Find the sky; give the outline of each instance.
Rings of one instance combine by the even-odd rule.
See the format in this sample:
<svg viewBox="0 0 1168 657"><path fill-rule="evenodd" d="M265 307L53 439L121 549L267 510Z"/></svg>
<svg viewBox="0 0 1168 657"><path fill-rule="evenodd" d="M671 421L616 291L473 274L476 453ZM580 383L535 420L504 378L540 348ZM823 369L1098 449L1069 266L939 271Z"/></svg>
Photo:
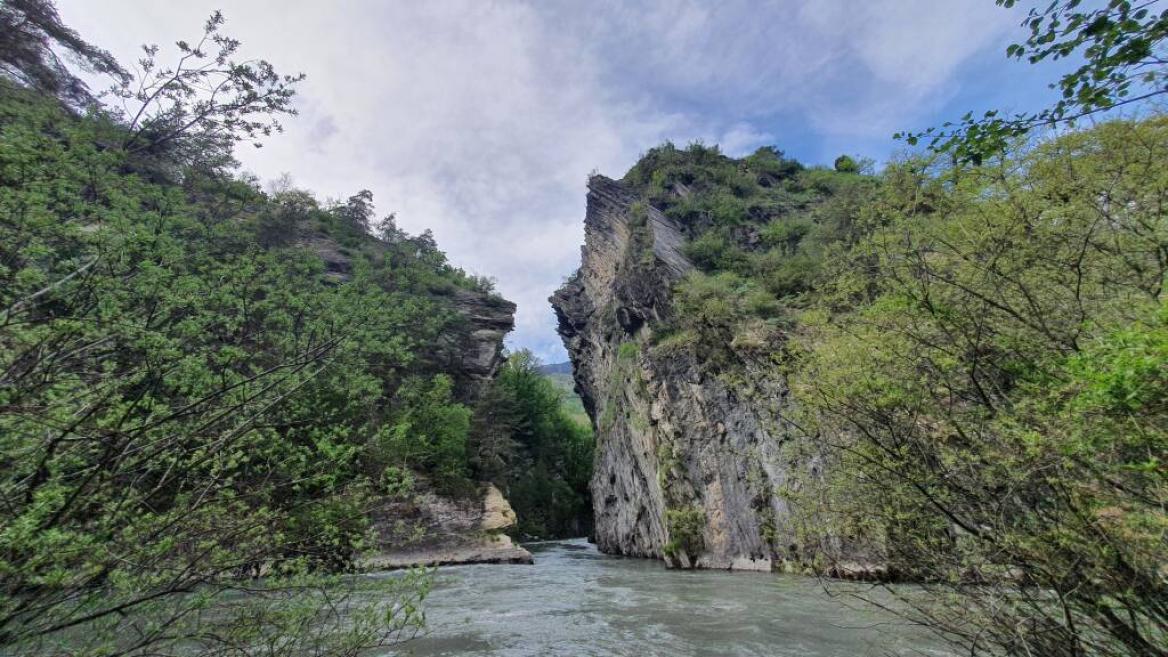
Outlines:
<svg viewBox="0 0 1168 657"><path fill-rule="evenodd" d="M1024 10L1003 10L991 0L886 0L670 1L332 0L57 0L63 21L125 62L135 61L144 42L169 47L178 39L196 40L207 15L220 8L227 20L224 32L243 41L242 55L267 59L282 73L307 73L295 99L299 113L260 150L244 145L237 154L244 169L267 182L288 172L297 185L323 198L345 198L362 189L372 190L379 215L395 212L399 226L415 234L429 228L454 265L495 279L502 295L518 304L515 331L507 338L510 349L529 348L547 363L566 360L547 298L579 264L587 178L594 170L618 178L647 150L663 142L719 144L727 155L744 155L771 144L808 165L829 164L842 153L885 162L905 148L890 135L955 120L969 110L1031 110L1049 99L1048 73L1004 58L1005 47L1020 38Z"/></svg>

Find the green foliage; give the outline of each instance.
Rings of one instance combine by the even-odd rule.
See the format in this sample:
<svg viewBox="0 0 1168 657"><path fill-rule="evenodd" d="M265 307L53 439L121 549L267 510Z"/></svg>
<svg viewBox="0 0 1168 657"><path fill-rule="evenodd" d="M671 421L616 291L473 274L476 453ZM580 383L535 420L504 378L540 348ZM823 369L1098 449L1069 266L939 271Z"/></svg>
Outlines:
<svg viewBox="0 0 1168 657"><path fill-rule="evenodd" d="M232 150L237 143L248 142L258 147L263 139L283 130L279 117L297 114L292 102L295 92L295 86L305 78L304 74L282 75L266 60L236 59L241 42L220 32L226 20L220 12L215 10L205 23L199 40L189 43L183 39L175 42L174 64L169 66L158 61L159 46L145 46L132 75L123 75L108 93L119 102L102 106L100 111L110 113L121 127L121 149L136 156L139 167L149 162L151 168L166 169L175 164L195 165L205 169L220 169L233 163Z"/></svg>
<svg viewBox="0 0 1168 657"><path fill-rule="evenodd" d="M448 263L427 235L380 242L293 189L267 196L247 182L196 168L183 169L182 187L134 174L142 162L107 137L118 127L101 118L77 118L46 98L0 83L0 459L0 644L19 653L136 654L166 652L180 645L210 653L276 636L291 653L319 640L337 655L392 640L421 622L416 603L425 590L418 580L370 582L377 591L358 591L331 574L349 569L368 542L369 507L379 494L407 492L417 474L447 485L466 481L469 413L434 346L462 327L447 293L477 284ZM57 643L83 637L76 650ZM247 578L268 574L262 586ZM316 604L327 593L334 605Z"/></svg>
<svg viewBox="0 0 1168 657"><path fill-rule="evenodd" d="M588 531L591 507L588 486L592 470L593 435L590 428L576 419L565 407L563 392L539 370L539 361L528 350L509 354L507 363L482 399L477 409L472 451L479 475L502 487L517 514L519 534L547 538L559 538L585 535Z"/></svg>
<svg viewBox="0 0 1168 657"><path fill-rule="evenodd" d="M474 488L468 477L468 435L470 427L471 410L453 399L453 383L448 375L438 374L431 379L415 378L407 379L396 392L392 402L395 409L390 418L379 430L376 446L366 457L390 468L419 470L429 473L439 488L448 492L465 492Z"/></svg>
<svg viewBox="0 0 1168 657"><path fill-rule="evenodd" d="M666 554L674 555L683 554L690 558L694 558L701 553L704 548L704 532L706 521L705 513L702 509L695 507L666 509L666 527L669 539L664 549Z"/></svg>
<svg viewBox="0 0 1168 657"><path fill-rule="evenodd" d="M913 600L913 619L940 630L973 654L1152 655L1168 635L1162 600L1168 599L1165 454L1168 450L1165 277L1168 234L1160 207L1168 198L1168 120L1157 117L1141 122L1114 122L1019 151L991 166L938 172L942 190L926 180L879 226L832 262L814 313L806 313L790 381L801 408L797 423L815 436L831 436L837 463L823 486L803 489L811 496L823 495L808 523L879 547L886 562L901 574L935 584Z"/></svg>
<svg viewBox="0 0 1168 657"><path fill-rule="evenodd" d="M1168 34L1168 13L1154 11L1155 2L1136 2L1117 0L1085 4L1078 0L1056 0L1039 3L1030 9L1021 25L1030 32L1025 42L1012 44L1007 48L1006 57L1034 64L1046 61L1075 59L1077 63L1050 86L1060 91L1060 99L1051 106L1037 112L1005 116L997 110L986 111L979 119L969 112L955 125L949 121L939 129L931 128L922 133L899 133L894 136L914 145L927 137L930 148L939 152L951 152L962 162L977 165L989 157L1003 152L1018 138L1037 128L1062 124L1073 125L1076 120L1157 97L1165 93L1168 76L1165 66L1163 41ZM998 5L1009 9L1018 4L1017 0L995 0Z"/></svg>
<svg viewBox="0 0 1168 657"><path fill-rule="evenodd" d="M776 180L792 178L803 169L802 165L796 160L785 158L783 152L778 150L771 146L765 146L758 149L751 155L743 159L743 162L750 171L768 176Z"/></svg>
<svg viewBox="0 0 1168 657"><path fill-rule="evenodd" d="M878 177L860 174L868 167L850 158L841 158L839 171L822 168L806 169L774 148L762 148L743 160L729 159L716 150L695 144L683 150L669 144L650 150L626 175L623 182L642 194L642 199L678 223L688 237L682 252L701 271L679 282L673 296L673 316L656 330L664 335L654 348L683 348L696 342L703 347L694 351L714 371L734 366L740 361L734 350L768 351L778 347L780 329L788 323L826 274L823 264L882 224L886 211L880 204L883 183Z"/></svg>
<svg viewBox="0 0 1168 657"><path fill-rule="evenodd" d="M733 365L733 349L766 350L775 336L774 320L782 310L772 294L754 282L729 272L714 275L692 273L675 286L673 301L676 315L674 321L680 329L678 336L693 335L703 347L701 351L706 363L716 368ZM663 340L657 348L671 344L670 340Z"/></svg>
<svg viewBox="0 0 1168 657"><path fill-rule="evenodd" d="M590 426L590 420L583 405L583 401L575 391L575 382L571 373L563 372L547 373L545 369L545 375L560 391L563 400L562 405L565 411L573 419L579 424L585 426Z"/></svg>
<svg viewBox="0 0 1168 657"><path fill-rule="evenodd" d="M854 159L847 155L840 155L834 162L834 170L841 173L858 173L860 169L859 165Z"/></svg>
<svg viewBox="0 0 1168 657"><path fill-rule="evenodd" d="M674 445L662 440L655 451L657 462L658 485L667 497L670 493L674 480L678 475L677 470L680 464L680 458Z"/></svg>
<svg viewBox="0 0 1168 657"><path fill-rule="evenodd" d="M632 341L628 341L621 344L618 350L618 359L625 361L634 360L639 355L640 349L637 343Z"/></svg>
<svg viewBox="0 0 1168 657"><path fill-rule="evenodd" d="M705 271L730 270L735 269L744 259L744 253L733 245L725 232L712 230L686 243L683 252L696 266Z"/></svg>

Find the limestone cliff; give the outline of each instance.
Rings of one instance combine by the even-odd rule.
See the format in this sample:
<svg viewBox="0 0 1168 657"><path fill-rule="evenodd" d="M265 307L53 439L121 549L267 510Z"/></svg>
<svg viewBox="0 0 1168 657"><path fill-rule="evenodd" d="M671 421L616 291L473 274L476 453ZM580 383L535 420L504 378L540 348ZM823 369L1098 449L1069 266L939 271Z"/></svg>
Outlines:
<svg viewBox="0 0 1168 657"><path fill-rule="evenodd" d="M514 544L503 531L516 524L516 515L497 487L488 484L483 487L481 496L469 498L451 498L428 493L385 502L374 514L373 521L378 548L361 562L362 567L369 570L476 563L500 563L531 564L532 556L527 550Z"/></svg>
<svg viewBox="0 0 1168 657"><path fill-rule="evenodd" d="M452 292L451 303L460 319L449 341L438 350L442 358L446 358L448 370L454 373L461 397L469 401L478 398L484 384L492 380L504 361L503 350L505 337L514 327L515 304L499 297L469 290L459 289Z"/></svg>
<svg viewBox="0 0 1168 657"><path fill-rule="evenodd" d="M702 345L673 348L667 338L673 285L694 268L683 254L684 236L680 227L621 183L598 175L590 179L585 222L586 239L579 271L550 298L559 321L559 332L572 360L576 385L596 429L597 452L592 483L596 543L606 553L663 558L679 567L769 570L782 563L804 563L808 556L793 527L787 501L779 492L798 474L813 474L821 466L797 440L781 418L789 393L771 358L778 348L727 344L735 359L734 375L712 370L703 362Z"/></svg>

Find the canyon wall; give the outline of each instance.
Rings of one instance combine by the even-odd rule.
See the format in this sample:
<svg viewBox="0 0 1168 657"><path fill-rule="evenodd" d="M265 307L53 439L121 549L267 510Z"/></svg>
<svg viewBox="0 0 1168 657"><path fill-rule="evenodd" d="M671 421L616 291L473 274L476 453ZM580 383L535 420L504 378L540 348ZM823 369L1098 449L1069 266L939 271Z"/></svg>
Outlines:
<svg viewBox="0 0 1168 657"><path fill-rule="evenodd" d="M694 268L683 252L685 237L681 228L619 181L596 175L589 182L582 263L575 275L550 298L559 321L559 332L572 360L576 385L596 429L597 449L592 487L596 543L605 553L660 558L677 567L765 570L808 562L812 555L800 541L784 489L818 473L820 457L781 418L789 393L774 359L780 345L720 345L733 355L733 368L711 368L700 344L676 344L670 335L673 286Z"/></svg>

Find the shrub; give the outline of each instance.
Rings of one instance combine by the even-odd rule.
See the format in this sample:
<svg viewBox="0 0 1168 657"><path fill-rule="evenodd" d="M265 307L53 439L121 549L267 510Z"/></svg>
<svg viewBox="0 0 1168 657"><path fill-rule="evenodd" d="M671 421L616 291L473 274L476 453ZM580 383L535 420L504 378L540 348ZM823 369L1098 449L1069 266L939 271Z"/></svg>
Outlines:
<svg viewBox="0 0 1168 657"><path fill-rule="evenodd" d="M776 258L769 258L767 268L759 271L758 277L763 286L771 293L779 298L793 296L807 291L811 289L822 267L822 260L810 254L801 253L793 255L783 256Z"/></svg>
<svg viewBox="0 0 1168 657"><path fill-rule="evenodd" d="M666 524L669 540L664 549L667 554L684 554L691 558L701 553L704 548L704 531L706 520L704 511L696 507L688 507L666 510Z"/></svg>
<svg viewBox="0 0 1168 657"><path fill-rule="evenodd" d="M798 161L785 158L783 152L771 146L763 146L742 161L749 171L762 175L769 175L779 179L785 179L795 176L803 167Z"/></svg>
<svg viewBox="0 0 1168 657"><path fill-rule="evenodd" d="M675 289L674 301L681 323L702 331L715 327L729 327L742 320L751 317L767 317L778 311L778 305L771 295L751 281L731 272L723 272L715 275L693 273L681 281Z"/></svg>
<svg viewBox="0 0 1168 657"><path fill-rule="evenodd" d="M784 254L791 254L795 253L804 237L812 230L812 223L804 217L784 218L769 222L760 232L760 236L765 243L771 246L780 248Z"/></svg>
<svg viewBox="0 0 1168 657"><path fill-rule="evenodd" d="M748 205L739 197L746 194L740 189L733 194L717 193L711 196L708 201L708 212L715 226L731 226L741 224L748 218Z"/></svg>
<svg viewBox="0 0 1168 657"><path fill-rule="evenodd" d="M834 168L837 172L846 173L858 173L860 170L860 166L854 159L847 155L840 155L834 162Z"/></svg>
<svg viewBox="0 0 1168 657"><path fill-rule="evenodd" d="M618 359L622 361L629 361L635 359L639 353L639 346L636 342L628 341L621 344L618 349Z"/></svg>
<svg viewBox="0 0 1168 657"><path fill-rule="evenodd" d="M710 231L685 244L682 251L698 268L707 271L721 269L733 247L729 243L726 237L714 231Z"/></svg>

